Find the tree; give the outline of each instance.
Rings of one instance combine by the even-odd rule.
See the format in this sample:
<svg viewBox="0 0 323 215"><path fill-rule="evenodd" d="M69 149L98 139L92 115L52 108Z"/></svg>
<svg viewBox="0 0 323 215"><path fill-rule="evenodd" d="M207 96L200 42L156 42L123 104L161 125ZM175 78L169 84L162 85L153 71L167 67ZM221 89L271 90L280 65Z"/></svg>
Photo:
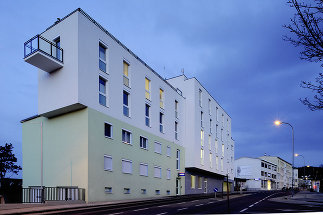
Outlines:
<svg viewBox="0 0 323 215"><path fill-rule="evenodd" d="M18 162L16 157L12 152L13 147L11 143L9 144L6 143L5 146L0 146L0 183L4 177L5 177L6 173L11 172L15 174L17 174L22 168L14 163Z"/></svg>
<svg viewBox="0 0 323 215"><path fill-rule="evenodd" d="M291 24L287 25L284 25L284 28L288 29L293 36L287 36L285 35L283 39L291 43L296 47L300 46L304 49L300 53L300 58L312 62L322 62L323 54L323 31L322 33L323 25L323 0L314 0L303 2L299 2L296 0L291 0L287 2L290 6L296 9L296 12L291 20ZM315 85L310 82L304 81L301 83L301 87L310 89L315 93L314 98L314 102L310 101L308 98L300 99L303 104L307 106L311 111L318 110L323 110L323 76L321 72L316 79L317 84ZM320 65L323 67L323 64Z"/></svg>

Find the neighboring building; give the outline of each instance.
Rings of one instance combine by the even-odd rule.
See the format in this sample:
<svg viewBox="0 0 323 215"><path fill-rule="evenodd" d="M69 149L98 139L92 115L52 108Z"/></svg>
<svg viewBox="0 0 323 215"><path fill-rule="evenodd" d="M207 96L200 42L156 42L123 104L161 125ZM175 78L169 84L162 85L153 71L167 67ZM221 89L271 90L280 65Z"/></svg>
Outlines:
<svg viewBox="0 0 323 215"><path fill-rule="evenodd" d="M276 165L277 165L277 179L278 185L277 189L287 188L291 188L292 186L292 165L288 162L279 157L275 156L268 156L264 155L266 156L259 157L264 160L272 163Z"/></svg>
<svg viewBox="0 0 323 215"><path fill-rule="evenodd" d="M243 157L236 160L234 164L235 168L235 178L239 179L240 184L236 185L237 189L248 190L277 190L277 165L262 159L258 158Z"/></svg>
<svg viewBox="0 0 323 215"><path fill-rule="evenodd" d="M185 167L186 179L185 177L186 194L205 193L211 193L215 187L226 192L227 187L226 183L227 179L225 178L228 174L229 184L229 189L233 190L234 170L234 142L231 135L231 118L219 104L195 78L187 78L184 74L167 80L171 84L180 90L185 98L185 133L183 140L186 154Z"/></svg>
<svg viewBox="0 0 323 215"><path fill-rule="evenodd" d="M76 188L85 188L85 200L89 202L122 199L142 198L190 193L213 192L213 188L217 187L222 190L225 175L229 173L229 182L233 181L234 142L231 137L231 119L218 104L195 79L187 79L182 76L166 81L124 45L82 10L77 9L48 28L43 32L25 43L25 61L39 68L38 75L38 115L23 120L23 187L31 187L37 190L40 186L65 188L69 194ZM196 190L187 185L195 183ZM205 131L201 140L201 131Z"/></svg>
<svg viewBox="0 0 323 215"><path fill-rule="evenodd" d="M293 169L294 177L294 182L293 187L297 188L298 186L299 188L299 177L298 179L299 176L298 171L300 171L296 168Z"/></svg>

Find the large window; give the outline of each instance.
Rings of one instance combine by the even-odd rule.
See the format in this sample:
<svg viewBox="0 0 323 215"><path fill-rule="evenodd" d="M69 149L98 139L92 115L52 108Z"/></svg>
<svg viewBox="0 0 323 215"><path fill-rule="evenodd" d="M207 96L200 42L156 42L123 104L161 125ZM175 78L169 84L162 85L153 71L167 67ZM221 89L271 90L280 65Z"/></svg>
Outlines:
<svg viewBox="0 0 323 215"><path fill-rule="evenodd" d="M204 145L204 130L201 130L201 147L205 146Z"/></svg>
<svg viewBox="0 0 323 215"><path fill-rule="evenodd" d="M219 112L218 107L216 107L216 121L219 121L218 112Z"/></svg>
<svg viewBox="0 0 323 215"><path fill-rule="evenodd" d="M132 144L131 141L132 137L131 139L131 132L124 130L122 130L122 141L127 144Z"/></svg>
<svg viewBox="0 0 323 215"><path fill-rule="evenodd" d="M99 44L99 69L104 72L106 72L106 48L101 44Z"/></svg>
<svg viewBox="0 0 323 215"><path fill-rule="evenodd" d="M101 77L99 77L99 103L104 106L106 106L106 83L107 81Z"/></svg>
<svg viewBox="0 0 323 215"><path fill-rule="evenodd" d="M218 153L218 142L216 138L215 141L215 152Z"/></svg>
<svg viewBox="0 0 323 215"><path fill-rule="evenodd" d="M147 104L145 104L145 125L149 127L150 127L150 106Z"/></svg>
<svg viewBox="0 0 323 215"><path fill-rule="evenodd" d="M111 171L112 171L112 157L107 155L104 155L104 170Z"/></svg>
<svg viewBox="0 0 323 215"><path fill-rule="evenodd" d="M191 189L195 189L196 183L196 176L192 175L191 176Z"/></svg>
<svg viewBox="0 0 323 215"><path fill-rule="evenodd" d="M210 119L209 124L210 133L212 133L212 119Z"/></svg>
<svg viewBox="0 0 323 215"><path fill-rule="evenodd" d="M129 93L125 91L123 91L123 112L124 116L130 117L129 116Z"/></svg>
<svg viewBox="0 0 323 215"><path fill-rule="evenodd" d="M127 160L123 159L122 162L122 172L128 174L132 174L132 162L131 160Z"/></svg>
<svg viewBox="0 0 323 215"><path fill-rule="evenodd" d="M223 158L221 158L221 171L225 170L224 169L223 162Z"/></svg>
<svg viewBox="0 0 323 215"><path fill-rule="evenodd" d="M212 152L210 152L209 155L210 168L213 168L213 163Z"/></svg>
<svg viewBox="0 0 323 215"><path fill-rule="evenodd" d="M205 149L201 148L201 156L200 154L201 160L201 165L204 165L204 150Z"/></svg>
<svg viewBox="0 0 323 215"><path fill-rule="evenodd" d="M163 123L164 119L162 118L164 118L164 114L160 112L159 117L160 131L162 134L164 132L164 128Z"/></svg>
<svg viewBox="0 0 323 215"><path fill-rule="evenodd" d="M144 149L147 149L148 141L148 139L144 137L140 136L140 147Z"/></svg>
<svg viewBox="0 0 323 215"><path fill-rule="evenodd" d="M222 157L224 157L224 144L222 144Z"/></svg>
<svg viewBox="0 0 323 215"><path fill-rule="evenodd" d="M140 163L140 175L143 176L148 176L148 164L142 163Z"/></svg>
<svg viewBox="0 0 323 215"><path fill-rule="evenodd" d="M155 142L155 152L159 154L163 153L162 152L162 144L158 142Z"/></svg>
<svg viewBox="0 0 323 215"><path fill-rule="evenodd" d="M216 169L219 170L219 159L217 155L216 157L216 161L215 159L216 165Z"/></svg>
<svg viewBox="0 0 323 215"><path fill-rule="evenodd" d="M163 89L160 88L159 92L160 91L159 95L160 93L160 108L164 109L164 93Z"/></svg>
<svg viewBox="0 0 323 215"><path fill-rule="evenodd" d="M199 89L199 104L201 108L202 106L202 91L203 90Z"/></svg>
<svg viewBox="0 0 323 215"><path fill-rule="evenodd" d="M201 127L203 127L203 112L201 111L200 117L201 123Z"/></svg>
<svg viewBox="0 0 323 215"><path fill-rule="evenodd" d="M145 98L149 100L151 100L151 82L146 76L145 81Z"/></svg>
<svg viewBox="0 0 323 215"><path fill-rule="evenodd" d="M177 120L178 116L178 101L175 100L175 117Z"/></svg>
<svg viewBox="0 0 323 215"><path fill-rule="evenodd" d="M180 151L181 150L177 149L176 154L176 169L179 170L180 170Z"/></svg>
<svg viewBox="0 0 323 215"><path fill-rule="evenodd" d="M129 64L127 62L123 61L123 84L128 87L130 86L129 83Z"/></svg>
<svg viewBox="0 0 323 215"><path fill-rule="evenodd" d="M211 135L208 136L208 143L210 152L212 148L211 147Z"/></svg>
<svg viewBox="0 0 323 215"><path fill-rule="evenodd" d="M154 168L154 177L157 178L161 178L162 176L161 171L162 173L161 168L162 167L156 166Z"/></svg>
<svg viewBox="0 0 323 215"><path fill-rule="evenodd" d="M106 137L112 138L113 128L112 130L112 125L108 123L104 123L105 137Z"/></svg>
<svg viewBox="0 0 323 215"><path fill-rule="evenodd" d="M212 100L208 99L208 110L210 116L211 114L211 101Z"/></svg>
<svg viewBox="0 0 323 215"><path fill-rule="evenodd" d="M203 178L200 176L198 176L198 189L202 189L202 184Z"/></svg>

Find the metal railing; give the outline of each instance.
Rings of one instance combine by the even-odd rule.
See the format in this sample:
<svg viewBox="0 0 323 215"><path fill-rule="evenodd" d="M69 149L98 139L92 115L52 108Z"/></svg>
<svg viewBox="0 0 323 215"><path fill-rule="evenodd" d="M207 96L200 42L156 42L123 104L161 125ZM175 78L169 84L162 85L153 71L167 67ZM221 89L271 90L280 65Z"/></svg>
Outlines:
<svg viewBox="0 0 323 215"><path fill-rule="evenodd" d="M81 188L73 187L29 187L27 188L23 188L22 197L22 202L25 203L43 203L47 201L76 201L78 200L85 201L85 189Z"/></svg>
<svg viewBox="0 0 323 215"><path fill-rule="evenodd" d="M29 56L37 51L39 51L61 62L63 62L63 49L58 46L54 43L48 40L40 35L37 35L35 36L26 42L24 44L24 58L28 57Z"/></svg>

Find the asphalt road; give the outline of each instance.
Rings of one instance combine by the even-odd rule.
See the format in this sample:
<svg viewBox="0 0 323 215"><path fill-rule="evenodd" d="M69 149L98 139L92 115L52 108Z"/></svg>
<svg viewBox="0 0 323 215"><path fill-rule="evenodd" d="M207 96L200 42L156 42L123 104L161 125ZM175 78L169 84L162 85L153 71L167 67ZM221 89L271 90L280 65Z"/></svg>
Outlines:
<svg viewBox="0 0 323 215"><path fill-rule="evenodd" d="M323 212L323 206L307 205L286 204L281 202L275 202L268 200L271 198L287 195L285 192L258 192L238 197L236 196L230 196L230 210L229 212L226 199L222 200L212 198L206 199L194 200L176 203L168 203L163 205L151 206L139 206L131 210L127 210L120 207L112 211L99 210L87 211L78 211L77 214L99 214L122 215L161 215L184 214L223 214L232 213L236 214L241 213L274 213L307 212L314 212L318 211Z"/></svg>

